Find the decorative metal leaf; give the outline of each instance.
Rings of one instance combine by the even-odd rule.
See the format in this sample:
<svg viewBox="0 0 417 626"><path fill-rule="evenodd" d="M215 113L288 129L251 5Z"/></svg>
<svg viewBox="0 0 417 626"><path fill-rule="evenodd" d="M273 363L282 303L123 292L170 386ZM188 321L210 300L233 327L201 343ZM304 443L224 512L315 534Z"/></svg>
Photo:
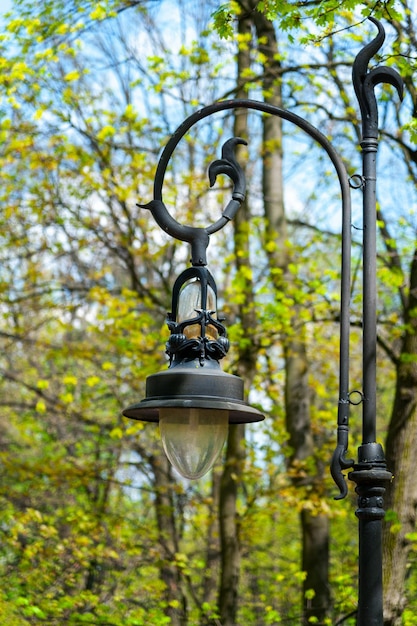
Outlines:
<svg viewBox="0 0 417 626"><path fill-rule="evenodd" d="M378 27L378 35L359 52L354 61L352 73L353 83L355 91L360 107L362 117L363 133L363 137L377 138L378 134L378 112L377 103L374 90L376 85L384 83L390 84L396 88L401 101L403 97L403 80L397 71L392 68L384 66L379 66L368 72L368 68L369 62L381 47L385 39L385 31L381 23L372 16L368 19Z"/></svg>

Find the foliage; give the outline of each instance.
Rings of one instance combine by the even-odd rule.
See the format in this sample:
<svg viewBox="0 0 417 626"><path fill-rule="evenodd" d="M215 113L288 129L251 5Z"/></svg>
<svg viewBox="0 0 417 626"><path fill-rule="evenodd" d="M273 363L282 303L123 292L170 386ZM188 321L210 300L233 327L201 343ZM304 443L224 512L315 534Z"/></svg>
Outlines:
<svg viewBox="0 0 417 626"><path fill-rule="evenodd" d="M281 31L289 31L289 37L293 38L299 30L303 31L303 23L310 20L318 29L316 33L302 36L303 43L319 40L330 35L339 30L338 23L341 14L349 24L359 23L365 20L370 15L379 18L388 16L392 20L402 18L401 14L398 10L395 0L384 1L380 0L373 3L368 3L361 0L350 0L341 4L334 0L317 0L309 3L278 0L258 0L253 3L237 2L232 0L219 6L213 14L215 28L221 38L232 38L234 33L234 22L248 7L265 15L268 20L276 22Z"/></svg>
<svg viewBox="0 0 417 626"><path fill-rule="evenodd" d="M173 476L163 457L154 427L123 420L120 409L144 396L145 376L166 365L161 348L167 335L163 325L173 279L188 258L183 246L168 239L136 203L150 200L158 151L180 121L200 106L235 93L233 56L240 46L253 56L245 84L252 97L268 97L261 79L266 61L253 37L235 37L235 22L245 8L243 3L146 3L129 0L14 1L1 36L0 121L1 212L0 329L1 354L0 515L2 588L0 616L6 624L211 625L220 623L217 595L221 548L218 525L220 468L196 486ZM337 390L339 238L334 216L339 203L327 162L293 129L285 128L284 147L288 221L288 277L271 261L275 248L263 212L259 166L261 121L250 116L250 141L247 157L251 222L245 226L249 244L245 265L232 246L230 225L212 238L208 259L216 272L233 347L226 366L233 372L247 347L256 351L256 370L249 396L268 414L264 424L248 430L236 511L241 563L238 622L248 624L300 624L300 596L305 575L300 566L299 514L302 510L331 519L333 624L355 611L356 539L353 495L345 503L332 503L333 489L326 468L333 449ZM410 79L403 113L382 92L380 102L386 143L382 165L398 170L401 183L390 198L385 182L381 183L379 279L381 336L380 368L381 424L388 425L384 407L393 401L395 376L391 357L408 326L400 307L408 287L407 265L414 256L414 217L407 210L415 201L415 185L401 182L416 173L411 137L413 42L406 18L392 2L369 4L324 2L317 3L255 2L254 10L273 21L280 36L277 81L282 83L284 103L305 114L333 139L352 174L358 169L356 107L346 67L352 60L351 49L363 46L353 21L384 10L399 35L390 57ZM179 221L208 223L229 198L228 182L218 180L215 190L207 191L206 167L218 154L233 121L225 114L190 131L169 168L163 197ZM284 410L283 340L296 337L305 330L315 454L292 464ZM404 624L415 623L415 577L409 576ZM360 325L360 280L355 272L352 288L353 324ZM359 388L360 352L354 332L352 380ZM359 414L352 410L352 448L359 439ZM246 306L255 322L250 337L241 320ZM410 564L414 564L414 534L410 534ZM360 265L360 246L355 243L354 262ZM392 263L396 251L403 264ZM300 326L293 325L295 308ZM218 35L209 29L213 19Z"/></svg>

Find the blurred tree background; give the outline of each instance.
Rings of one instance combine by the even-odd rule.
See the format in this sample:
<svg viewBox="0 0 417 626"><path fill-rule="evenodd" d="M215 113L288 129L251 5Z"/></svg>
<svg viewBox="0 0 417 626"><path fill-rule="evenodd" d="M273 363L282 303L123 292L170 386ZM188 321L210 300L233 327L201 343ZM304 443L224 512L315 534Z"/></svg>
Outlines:
<svg viewBox="0 0 417 626"><path fill-rule="evenodd" d="M221 179L209 190L206 167L220 155L222 143L235 134L249 140L238 156L248 176L248 196L233 224L213 236L208 254L233 347L224 367L244 378L249 400L266 413L265 423L231 428L224 454L210 475L194 483L175 475L163 454L156 427L121 418L121 409L143 397L146 376L164 367L165 318L174 279L189 262L186 246L165 236L148 213L135 204L150 201L159 151L182 120L199 108L222 98L250 97L290 109L307 118L333 141L350 175L360 171L360 120L351 82L351 66L356 53L376 35L367 15L383 19L388 39L375 62L396 67L405 80L406 94L401 107L390 87L378 87L382 145L378 163L379 181L378 429L395 479L389 491L385 541L385 626L417 625L416 523L417 487L413 478L413 452L417 444L416 239L417 180L416 119L417 8L413 0L391 2L263 2L239 0L224 5L212 0L13 0L3 17L0 38L0 221L0 578L0 616L4 624L83 624L117 626L212 626L300 624L355 625L357 561L356 498L351 487L347 499L336 503L328 469L334 447L338 396L338 330L341 203L336 179L326 155L298 130L277 119L242 110L216 114L193 128L175 152L164 184L164 201L180 223L206 225L219 216L228 198L230 181ZM352 389L360 389L361 190L353 193ZM352 407L352 453L360 440L360 407Z"/></svg>

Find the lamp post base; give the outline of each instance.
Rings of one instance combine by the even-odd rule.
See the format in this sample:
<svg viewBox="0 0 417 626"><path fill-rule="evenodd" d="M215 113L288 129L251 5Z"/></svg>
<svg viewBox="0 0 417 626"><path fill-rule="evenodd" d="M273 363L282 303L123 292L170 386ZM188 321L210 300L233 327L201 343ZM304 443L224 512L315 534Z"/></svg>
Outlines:
<svg viewBox="0 0 417 626"><path fill-rule="evenodd" d="M349 479L356 483L356 491L358 495L358 508L356 512L359 522L359 589L357 626L383 626L382 560L382 522L385 515L383 498L386 484L392 480L392 474L387 470L382 445L375 443L363 444L359 449L359 462L349 474Z"/></svg>

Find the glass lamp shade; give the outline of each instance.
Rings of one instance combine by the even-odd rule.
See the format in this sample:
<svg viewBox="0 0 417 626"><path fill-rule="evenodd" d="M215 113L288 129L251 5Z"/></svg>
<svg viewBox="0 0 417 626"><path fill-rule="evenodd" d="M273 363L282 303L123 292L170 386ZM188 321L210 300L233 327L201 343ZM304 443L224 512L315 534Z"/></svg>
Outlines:
<svg viewBox="0 0 417 626"><path fill-rule="evenodd" d="M196 317L196 310L202 309L201 280L194 280L186 284L180 292L176 321L181 322ZM217 307L216 300L216 296L212 288L209 284L207 287L207 295L206 310L215 312ZM184 333L188 339L195 338L201 336L201 328L200 324L192 324L184 328ZM206 337L211 340L216 340L218 336L218 332L214 326L208 325L205 331Z"/></svg>
<svg viewBox="0 0 417 626"><path fill-rule="evenodd" d="M210 470L220 453L225 442L228 430L229 411L220 409L186 408L167 407L159 410L159 422L161 438L165 452L170 462L183 477L190 479L198 479Z"/></svg>

